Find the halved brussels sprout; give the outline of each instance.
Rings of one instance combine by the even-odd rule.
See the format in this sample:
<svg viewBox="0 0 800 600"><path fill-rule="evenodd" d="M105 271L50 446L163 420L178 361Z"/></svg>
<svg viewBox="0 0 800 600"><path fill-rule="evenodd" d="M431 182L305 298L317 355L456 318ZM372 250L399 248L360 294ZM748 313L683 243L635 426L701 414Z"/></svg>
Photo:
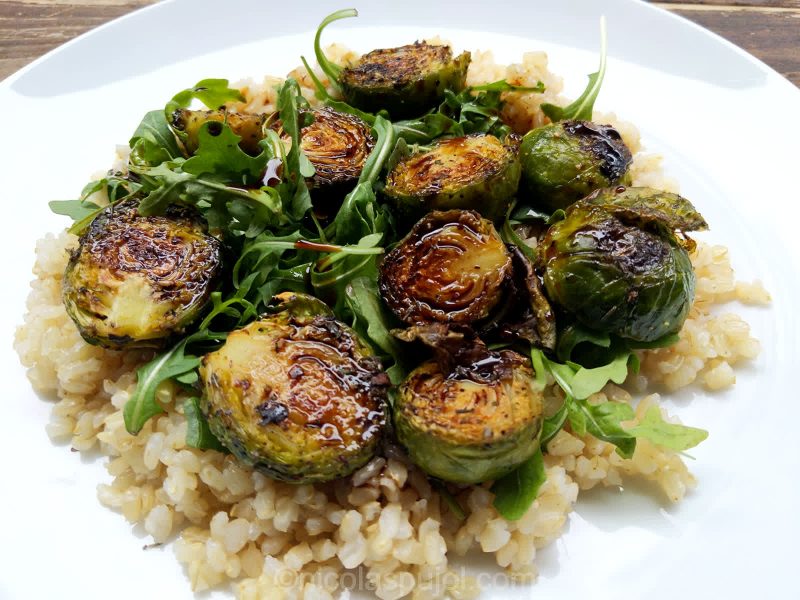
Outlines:
<svg viewBox="0 0 800 600"><path fill-rule="evenodd" d="M626 182L628 169L633 157L617 130L608 125L601 125L586 121L563 121L532 130L523 137L519 154L522 167L522 189L529 194L528 200L531 204L551 210L563 209L597 189Z"/></svg>
<svg viewBox="0 0 800 600"><path fill-rule="evenodd" d="M687 231L706 228L705 222L689 201L677 195L647 188L618 188L604 189L568 209L566 218L550 227L539 248L544 274L544 283L550 299L572 314L587 327L641 342L649 342L680 330L694 299L695 276L686 248L690 243L677 239L672 230Z"/></svg>
<svg viewBox="0 0 800 600"><path fill-rule="evenodd" d="M177 109L172 114L171 124L174 130L178 132L178 136L188 157L196 152L199 146L199 131L204 124L210 122L227 124L235 134L241 137L239 147L248 154L256 157L262 150L258 143L264 138L263 128L267 115L229 112L224 110L211 110L207 111L183 109Z"/></svg>
<svg viewBox="0 0 800 600"><path fill-rule="evenodd" d="M452 138L436 142L429 150L416 153L401 159L388 175L384 192L394 203L400 212L412 216L418 216L433 210L458 208L476 210L488 219L496 220L504 216L518 187L521 167L517 157L517 141L512 138L505 143L492 135L475 134L464 137Z"/></svg>
<svg viewBox="0 0 800 600"><path fill-rule="evenodd" d="M426 362L413 371L399 388L393 409L396 434L414 463L431 475L446 481L464 484L476 483L499 478L512 471L535 453L538 448L543 418L543 395L527 359L512 351L490 352L478 342L466 355L469 362L464 361L451 372L444 371L437 361Z"/></svg>
<svg viewBox="0 0 800 600"><path fill-rule="evenodd" d="M215 436L241 461L274 478L293 483L320 482L346 476L365 464L374 455L384 423L384 403L389 381L378 360L351 329L327 315L310 316L304 308L295 314L290 302L288 310L259 320L229 334L223 347L203 357L200 370L203 393L200 405ZM305 309L313 304L300 303Z"/></svg>
<svg viewBox="0 0 800 600"><path fill-rule="evenodd" d="M316 170L310 181L312 190L346 193L358 180L367 158L375 145L375 141L367 124L360 118L325 107L312 110L314 121L301 130L301 148Z"/></svg>
<svg viewBox="0 0 800 600"><path fill-rule="evenodd" d="M339 83L345 102L364 111L373 112L387 110L394 119L405 118L422 114L442 101L446 88L458 93L464 88L467 70L471 59L469 52L465 52L454 59L451 47L444 45L432 45L425 42L416 43L394 48L374 50L360 57L353 66L343 69L339 76Z"/></svg>
<svg viewBox="0 0 800 600"><path fill-rule="evenodd" d="M128 200L107 208L98 215L80 238L78 248L72 252L63 278L63 299L68 313L87 342L111 348L160 346L170 335L181 333L202 311L218 281L222 262L220 241L207 234L206 224L196 212L187 208L170 206L164 215L143 217L138 214L136 200Z"/></svg>
<svg viewBox="0 0 800 600"><path fill-rule="evenodd" d="M486 318L500 300L512 265L511 256L491 222L480 217L475 211L454 211L432 212L416 224L409 233L385 258L380 267L379 286L383 299L392 311L404 322L411 324L429 321L468 324Z"/></svg>

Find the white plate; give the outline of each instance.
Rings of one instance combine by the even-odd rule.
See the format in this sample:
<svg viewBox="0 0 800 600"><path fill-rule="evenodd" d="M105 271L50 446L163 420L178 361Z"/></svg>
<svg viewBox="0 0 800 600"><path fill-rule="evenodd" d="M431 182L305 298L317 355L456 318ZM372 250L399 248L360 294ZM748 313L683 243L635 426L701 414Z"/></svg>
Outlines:
<svg viewBox="0 0 800 600"><path fill-rule="evenodd" d="M697 26L642 3L623 0L518 1L491 5L476 0L448 3L408 0L383 4L361 2L361 18L333 25L325 36L362 50L399 44L437 32L461 47L495 49L497 60L512 61L529 49L548 50L552 69L565 76L569 93L577 93L596 64L598 16L606 13L609 25L609 71L597 106L638 124L648 149L665 154L668 174L680 179L683 193L698 205L714 229L702 238L729 245L740 278L761 277L775 298L770 309L740 309L764 345L758 361L737 371L739 382L733 391L709 396L695 389L670 399L686 422L709 429L712 436L693 453L700 487L681 504L669 507L656 494L600 490L582 495L564 536L540 556L541 578L534 588L495 589L485 597L530 596L572 598L584 593L593 598L797 597L792 576L800 530L796 388L798 276L797 209L800 91L756 59ZM47 210L48 199L75 197L91 173L107 168L116 143L125 143L144 111L161 106L173 93L203 78L285 73L312 50L312 31L321 18L342 3L175 0L144 9L87 34L48 55L0 84L0 104L4 117L0 147L5 229L3 233L2 358L4 394L0 448L4 479L0 491L0 598L191 598L188 582L170 550L141 551L148 537L97 502L95 485L109 480L100 458L84 458L50 442L43 429L51 406L33 394L9 342L24 310L35 239L67 224Z"/></svg>

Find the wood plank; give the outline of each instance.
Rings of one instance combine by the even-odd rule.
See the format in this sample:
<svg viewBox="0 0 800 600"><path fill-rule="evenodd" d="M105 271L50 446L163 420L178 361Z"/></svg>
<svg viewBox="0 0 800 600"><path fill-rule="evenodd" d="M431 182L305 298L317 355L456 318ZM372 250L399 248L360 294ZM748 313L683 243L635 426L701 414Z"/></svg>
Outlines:
<svg viewBox="0 0 800 600"><path fill-rule="evenodd" d="M689 19L707 28L746 50L772 67L800 87L800 12L765 13L761 12L720 10L714 11L690 11L681 9L672 11Z"/></svg>
<svg viewBox="0 0 800 600"><path fill-rule="evenodd" d="M660 0L658 4L695 5L702 9L703 6L715 6L719 8L726 7L733 7L752 8L756 9L763 8L775 8L800 9L800 0Z"/></svg>

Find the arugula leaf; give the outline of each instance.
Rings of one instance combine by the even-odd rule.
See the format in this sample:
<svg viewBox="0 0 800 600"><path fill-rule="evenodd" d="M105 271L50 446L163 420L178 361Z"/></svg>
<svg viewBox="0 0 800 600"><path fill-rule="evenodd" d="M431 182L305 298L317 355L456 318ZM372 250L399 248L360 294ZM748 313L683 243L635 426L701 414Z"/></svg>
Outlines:
<svg viewBox="0 0 800 600"><path fill-rule="evenodd" d="M557 357L562 361L572 360L572 351L578 345L584 343L588 343L605 348L610 348L611 342L610 336L606 333L602 332L598 332L587 328L577 323L573 323L564 328L559 334L556 352Z"/></svg>
<svg viewBox="0 0 800 600"><path fill-rule="evenodd" d="M598 71L589 75L589 82L586 88L579 98L566 107L561 107L547 103L541 105L542 112L554 122L566 120L591 120L595 101L599 93L606 70L607 56L607 38L605 17L603 15L600 20L600 63Z"/></svg>
<svg viewBox="0 0 800 600"><path fill-rule="evenodd" d="M515 85L508 83L505 79L485 84L469 86L469 90L473 92L479 91L494 92L519 92L542 93L546 90L544 83L540 81L538 81L536 86L531 87Z"/></svg>
<svg viewBox="0 0 800 600"><path fill-rule="evenodd" d="M138 434L146 422L152 417L164 411L156 399L156 393L160 385L168 380L187 373L197 368L200 363L200 357L187 353L187 345L224 339L224 335L202 330L188 336L179 342L171 349L155 358L137 370L137 384L136 389L124 406L123 413L126 430L133 435Z"/></svg>
<svg viewBox="0 0 800 600"><path fill-rule="evenodd" d="M546 473L541 449L537 449L536 453L513 472L494 482L490 490L496 495L493 504L499 514L508 520L513 521L520 519L534 502L542 485L546 480Z"/></svg>
<svg viewBox="0 0 800 600"><path fill-rule="evenodd" d="M622 402L606 402L594 405L585 400L576 400L571 403L570 422L573 426L574 420L581 423L581 428L593 436L597 438L615 445L618 453L625 458L631 458L635 450L636 444L635 437L621 426L620 422L634 418L633 408L629 404ZM579 435L584 435L583 431Z"/></svg>
<svg viewBox="0 0 800 600"><path fill-rule="evenodd" d="M357 17L358 13L356 9L343 9L335 12L324 18L317 29L314 40L314 50L317 61L323 71L328 77L332 84L339 88L338 78L341 72L342 68L328 60L321 48L321 35L323 31L329 24L341 19Z"/></svg>
<svg viewBox="0 0 800 600"><path fill-rule="evenodd" d="M602 390L605 385L610 381L618 384L622 384L628 376L628 364L631 356L631 352L623 352L606 365L594 368L590 368L580 367L574 374L571 381L571 385L572 393L575 398L582 399L587 398L591 395Z"/></svg>
<svg viewBox="0 0 800 600"><path fill-rule="evenodd" d="M255 157L249 155L239 147L241 137L235 134L228 124L216 122L206 122L200 128L198 134L199 145L195 154L184 162L181 167L184 172L196 175L208 174L213 176L215 180L228 180L237 181L244 184L257 182L261 180L265 171L267 162L271 157L269 151L265 150ZM218 132L217 134L212 134L212 126Z"/></svg>
<svg viewBox="0 0 800 600"><path fill-rule="evenodd" d="M402 346L390 332L392 328L391 317L384 308L381 302L376 280L362 276L354 279L346 286L345 300L353 316L352 321L353 328L386 355L394 361L394 366L387 371L393 384L399 384L405 376L405 369L401 366L403 353Z"/></svg>
<svg viewBox="0 0 800 600"><path fill-rule="evenodd" d="M203 103L208 109L217 110L229 101L244 101L245 99L240 90L228 87L228 79L205 79L200 81L192 87L177 93L166 105L164 111L167 120L176 109L188 107L195 98Z"/></svg>
<svg viewBox="0 0 800 600"><path fill-rule="evenodd" d="M222 444L212 433L204 416L199 406L199 400L196 396L185 399L183 406L184 412L187 422L186 445L200 449L210 449L227 453L227 449Z"/></svg>
<svg viewBox="0 0 800 600"><path fill-rule="evenodd" d="M628 433L638 438L646 439L658 446L680 452L696 446L708 437L708 431L701 429L667 422L663 420L660 409L656 406L650 406L646 412L644 417L639 424L628 429Z"/></svg>
<svg viewBox="0 0 800 600"><path fill-rule="evenodd" d="M378 209L376 196L373 187L384 165L394 150L397 139L393 128L390 122L379 116L375 122L374 129L376 136L376 144L366 161L356 186L345 198L330 227L330 237L340 244L356 242L366 235L382 232L386 224L384 213Z"/></svg>
<svg viewBox="0 0 800 600"><path fill-rule="evenodd" d="M297 82L290 77L282 85L278 94L277 106L281 119L281 126L291 140L291 147L288 153L283 157L284 167L284 181L278 186L281 196L284 200L284 209L294 220L301 220L311 207L311 197L305 179L314 175L314 169L310 162L303 152L300 145L300 133L302 126L299 112L301 108L307 109L308 105L300 92Z"/></svg>
<svg viewBox="0 0 800 600"><path fill-rule="evenodd" d="M566 397L558 411L549 417L544 419L542 427L540 446L545 447L550 440L562 429L568 417L569 413L570 399Z"/></svg>
<svg viewBox="0 0 800 600"><path fill-rule="evenodd" d="M48 202L49 207L53 213L69 217L76 221L82 220L89 216L94 216L103 208L94 203L78 199L79 200L55 200Z"/></svg>
<svg viewBox="0 0 800 600"><path fill-rule="evenodd" d="M155 166L165 161L180 157L181 152L174 135L162 110L154 110L145 114L130 140L129 145L131 152L129 160L133 164Z"/></svg>

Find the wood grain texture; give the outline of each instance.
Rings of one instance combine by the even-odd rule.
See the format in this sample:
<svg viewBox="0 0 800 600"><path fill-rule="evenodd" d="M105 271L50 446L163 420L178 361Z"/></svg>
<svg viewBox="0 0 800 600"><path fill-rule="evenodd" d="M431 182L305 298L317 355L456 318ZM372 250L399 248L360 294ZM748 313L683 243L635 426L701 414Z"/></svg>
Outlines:
<svg viewBox="0 0 800 600"><path fill-rule="evenodd" d="M796 85L800 86L800 0L660 0L654 3L704 26L743 48L773 67ZM95 27L138 8L154 3L157 0L0 0L0 79L4 78L50 50Z"/></svg>

